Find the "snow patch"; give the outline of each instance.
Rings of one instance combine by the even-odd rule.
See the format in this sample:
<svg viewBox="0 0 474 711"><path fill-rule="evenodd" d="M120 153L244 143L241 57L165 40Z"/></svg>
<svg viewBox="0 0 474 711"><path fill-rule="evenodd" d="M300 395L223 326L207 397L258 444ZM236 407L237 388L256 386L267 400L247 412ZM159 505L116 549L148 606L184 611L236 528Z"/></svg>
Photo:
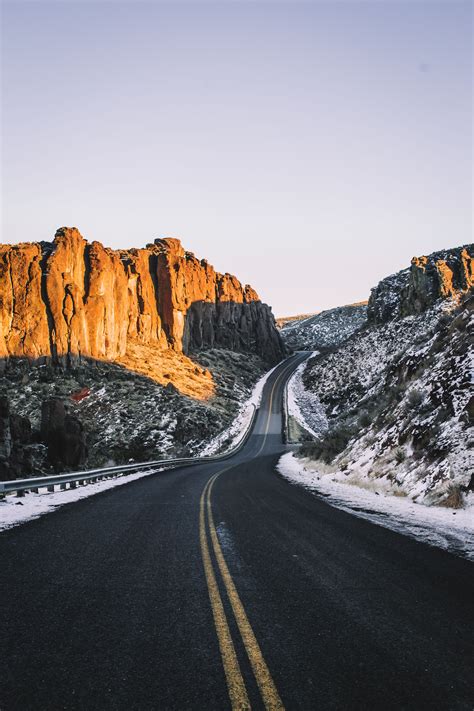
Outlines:
<svg viewBox="0 0 474 711"><path fill-rule="evenodd" d="M296 370L288 382L287 387L287 392L288 414L294 418L299 424L305 430L315 437L320 436L328 427L327 419L324 410L317 397L307 391L304 387L302 377L306 364L305 360ZM310 355L314 356L318 354L317 350Z"/></svg>

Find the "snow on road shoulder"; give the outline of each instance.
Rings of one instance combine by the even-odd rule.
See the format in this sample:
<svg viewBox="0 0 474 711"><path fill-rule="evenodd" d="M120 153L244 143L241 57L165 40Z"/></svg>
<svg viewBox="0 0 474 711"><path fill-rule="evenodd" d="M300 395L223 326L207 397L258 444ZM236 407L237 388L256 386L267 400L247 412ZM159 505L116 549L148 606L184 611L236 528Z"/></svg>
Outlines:
<svg viewBox="0 0 474 711"><path fill-rule="evenodd" d="M467 508L454 510L450 508L430 507L415 503L407 497L394 496L393 493L363 489L356 485L346 483L337 478L343 474L317 468L317 464L308 460L296 458L291 451L281 457L277 466L279 472L287 479L323 497L326 502L335 507L402 534L410 536L432 546L436 546L474 561L474 494L468 497Z"/></svg>
<svg viewBox="0 0 474 711"><path fill-rule="evenodd" d="M328 428L326 416L324 410L317 397L307 391L304 387L302 380L302 375L307 363L306 359L295 371L289 380L287 386L287 392L288 414L294 418L302 428L311 434L312 436L317 437ZM314 351L311 355L316 355L319 351Z"/></svg>
<svg viewBox="0 0 474 711"><path fill-rule="evenodd" d="M219 452L225 444L225 449L231 449L236 446L247 430L253 415L255 409L259 407L262 397L263 389L267 381L270 376L280 364L277 364L257 381L250 396L242 405L236 417L230 426L216 437L201 451L200 456L209 456Z"/></svg>
<svg viewBox="0 0 474 711"><path fill-rule="evenodd" d="M71 503L142 478L156 472L156 469L150 470L144 470L112 479L92 483L72 489L50 493L42 490L38 493L26 493L24 497L18 498L14 494L8 495L0 503L0 531L8 529L48 513L65 504Z"/></svg>

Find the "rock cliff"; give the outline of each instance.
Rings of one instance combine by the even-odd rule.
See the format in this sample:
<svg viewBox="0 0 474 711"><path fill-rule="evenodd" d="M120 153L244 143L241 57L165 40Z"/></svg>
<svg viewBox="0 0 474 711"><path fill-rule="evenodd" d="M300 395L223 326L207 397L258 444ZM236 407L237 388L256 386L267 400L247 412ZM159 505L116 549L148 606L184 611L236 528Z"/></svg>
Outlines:
<svg viewBox="0 0 474 711"><path fill-rule="evenodd" d="M368 305L368 321L374 323L384 323L394 318L422 313L440 299L452 298L457 299L474 287L474 244L433 253L428 256L414 257L409 268L385 278L372 290Z"/></svg>
<svg viewBox="0 0 474 711"><path fill-rule="evenodd" d="M70 362L83 356L101 360L123 359L129 347L140 343L154 346L158 349L188 353L199 349L220 347L236 351L256 353L269 362L277 362L283 356L283 348L270 308L261 302L252 287L244 286L231 274L218 274L211 265L186 251L176 239L157 240L143 249L111 250L96 242L88 243L75 228L62 228L57 231L53 243L28 243L0 246L0 358L19 356L35 361L41 358Z"/></svg>

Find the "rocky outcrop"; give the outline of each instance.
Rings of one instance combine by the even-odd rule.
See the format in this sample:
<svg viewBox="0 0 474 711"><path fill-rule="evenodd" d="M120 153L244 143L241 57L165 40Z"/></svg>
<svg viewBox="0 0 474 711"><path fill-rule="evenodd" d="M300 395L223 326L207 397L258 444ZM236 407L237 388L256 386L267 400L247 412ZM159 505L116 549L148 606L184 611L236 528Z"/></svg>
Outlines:
<svg viewBox="0 0 474 711"><path fill-rule="evenodd" d="M0 399L0 478L10 479L20 475L27 469L32 467L33 456L35 448L32 444L32 430L30 420L26 417L11 412L9 399L5 396L1 394Z"/></svg>
<svg viewBox="0 0 474 711"><path fill-rule="evenodd" d="M372 290L368 305L368 321L374 323L385 323L394 318L422 313L439 300L450 298L458 299L474 288L474 245L470 244L453 249L436 252L428 256L413 257L410 268L390 276L383 280Z"/></svg>
<svg viewBox="0 0 474 711"><path fill-rule="evenodd" d="M204 260L199 260L175 239L157 240L143 249L117 250L107 249L97 242L87 243L76 228L61 228L57 232L53 243L32 243L0 246L0 359L15 356L26 357L34 361L43 358L59 361L70 361L83 356L101 360L114 360L124 356L130 343L146 343L163 350L170 349L187 353L197 349L219 347L258 354L268 361L275 362L282 358L283 348L270 308L261 302L253 288L243 285L231 274L219 274Z"/></svg>
<svg viewBox="0 0 474 711"><path fill-rule="evenodd" d="M79 419L73 415L67 413L64 403L61 398L53 397L43 402L41 416L41 436L48 448L48 460L55 467L59 469L63 467L79 467L84 464L87 458L87 450L84 429Z"/></svg>
<svg viewBox="0 0 474 711"><path fill-rule="evenodd" d="M0 399L0 462L5 462L10 458L12 446L12 440L10 428L10 416L9 403L6 397L2 396Z"/></svg>
<svg viewBox="0 0 474 711"><path fill-rule="evenodd" d="M8 397L1 395L0 400L0 478L9 479L25 475L31 475L35 468L43 468L46 453L48 464L58 469L66 467L78 467L84 464L87 458L86 440L83 425L77 417L67 412L64 401L57 397L49 398L42 403L41 414L41 429L33 431L29 418L12 412Z"/></svg>

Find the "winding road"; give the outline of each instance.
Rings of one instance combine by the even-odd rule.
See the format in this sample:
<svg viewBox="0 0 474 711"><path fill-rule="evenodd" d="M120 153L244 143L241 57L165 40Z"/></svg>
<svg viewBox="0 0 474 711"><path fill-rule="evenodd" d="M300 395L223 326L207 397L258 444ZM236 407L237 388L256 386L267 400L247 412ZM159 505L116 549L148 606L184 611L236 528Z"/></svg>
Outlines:
<svg viewBox="0 0 474 711"><path fill-rule="evenodd" d="M279 365L268 379L252 433L242 450L230 459L155 474L63 507L52 513L0 534L0 653L0 711L59 710L109 711L265 709L309 710L473 709L474 569L472 563L331 507L323 500L280 477L274 467L285 448L281 435L281 406L284 383L303 356L296 355Z"/></svg>

